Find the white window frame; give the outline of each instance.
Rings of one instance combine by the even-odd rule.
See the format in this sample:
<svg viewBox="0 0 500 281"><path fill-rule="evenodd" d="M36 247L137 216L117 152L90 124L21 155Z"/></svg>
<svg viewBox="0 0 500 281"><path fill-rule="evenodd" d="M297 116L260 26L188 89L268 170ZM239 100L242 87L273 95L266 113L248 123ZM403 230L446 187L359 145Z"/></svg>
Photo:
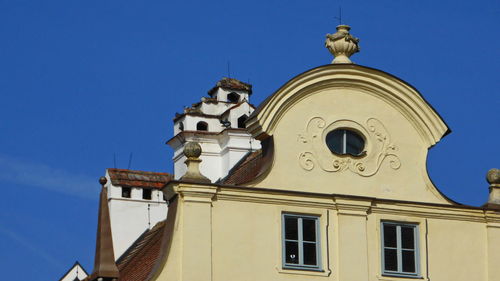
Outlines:
<svg viewBox="0 0 500 281"><path fill-rule="evenodd" d="M420 278L421 276L420 266L419 235L419 225L416 223L408 223L388 221L382 221L380 225L381 243L381 262L382 274L386 276L409 277ZM401 226L413 228L414 240L414 252L415 272L404 272L402 268L402 250L412 250L410 249L403 249L401 239ZM396 247L386 247L384 243L384 225L391 225L396 226L396 240L397 244ZM397 255L397 271L387 270L385 268L385 249L396 249Z"/></svg>
<svg viewBox="0 0 500 281"><path fill-rule="evenodd" d="M318 216L283 213L282 216L282 265L283 269L295 269L315 271L322 271L321 253L320 232L320 217ZM312 243L303 241L302 224L302 219L313 219L315 222L316 242L315 240L316 252L316 265L308 265L303 263L303 247L304 243ZM293 242L297 242L298 244L299 264L294 264L286 263L286 241ZM297 240L286 239L285 220L286 217L290 217L297 218L298 222L297 230L298 234Z"/></svg>

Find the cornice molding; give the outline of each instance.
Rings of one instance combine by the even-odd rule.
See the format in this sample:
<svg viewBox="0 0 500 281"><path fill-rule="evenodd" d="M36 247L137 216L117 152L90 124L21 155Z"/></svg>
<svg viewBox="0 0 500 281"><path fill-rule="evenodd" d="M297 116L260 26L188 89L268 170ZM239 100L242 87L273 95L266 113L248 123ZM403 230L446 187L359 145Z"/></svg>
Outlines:
<svg viewBox="0 0 500 281"><path fill-rule="evenodd" d="M387 214L414 217L475 222L488 224L488 227L497 227L500 223L500 212L470 206L438 204L419 202L413 202L348 195L317 193L300 192L265 188L232 186L213 184L203 184L175 181L171 181L163 190L167 198L171 198L176 194L180 195L184 202L211 203L215 201L227 201L253 203L324 209L337 211L339 214L365 216L372 214Z"/></svg>
<svg viewBox="0 0 500 281"><path fill-rule="evenodd" d="M173 187L174 191L179 194L183 201L184 202L210 203L212 202L217 192L217 187L212 185L188 184L183 183Z"/></svg>

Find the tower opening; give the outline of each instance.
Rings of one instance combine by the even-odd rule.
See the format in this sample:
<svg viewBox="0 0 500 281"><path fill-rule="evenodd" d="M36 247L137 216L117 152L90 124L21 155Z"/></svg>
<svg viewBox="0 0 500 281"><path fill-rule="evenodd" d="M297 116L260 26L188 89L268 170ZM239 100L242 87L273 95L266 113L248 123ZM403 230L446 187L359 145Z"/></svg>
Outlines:
<svg viewBox="0 0 500 281"><path fill-rule="evenodd" d="M208 124L205 122L203 121L199 121L201 122L198 122L196 127L198 131L208 131Z"/></svg>

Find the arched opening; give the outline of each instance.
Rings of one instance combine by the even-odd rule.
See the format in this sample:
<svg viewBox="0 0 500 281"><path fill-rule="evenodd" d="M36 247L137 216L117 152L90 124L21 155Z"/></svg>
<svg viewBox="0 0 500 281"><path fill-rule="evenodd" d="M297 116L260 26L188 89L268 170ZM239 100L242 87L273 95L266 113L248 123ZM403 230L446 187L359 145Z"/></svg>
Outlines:
<svg viewBox="0 0 500 281"><path fill-rule="evenodd" d="M184 131L184 126L183 122L180 122L179 125L179 127L178 127L180 131Z"/></svg>
<svg viewBox="0 0 500 281"><path fill-rule="evenodd" d="M206 122L202 121L201 121L197 123L196 129L199 131L208 131L208 124Z"/></svg>
<svg viewBox="0 0 500 281"><path fill-rule="evenodd" d="M240 95L234 92L232 92L227 95L227 97L228 101L232 103L236 103L239 102L240 96Z"/></svg>
<svg viewBox="0 0 500 281"><path fill-rule="evenodd" d="M241 115L243 116L239 117L237 121L238 121L238 128L246 128L246 127L245 123L248 118L248 116L246 115Z"/></svg>

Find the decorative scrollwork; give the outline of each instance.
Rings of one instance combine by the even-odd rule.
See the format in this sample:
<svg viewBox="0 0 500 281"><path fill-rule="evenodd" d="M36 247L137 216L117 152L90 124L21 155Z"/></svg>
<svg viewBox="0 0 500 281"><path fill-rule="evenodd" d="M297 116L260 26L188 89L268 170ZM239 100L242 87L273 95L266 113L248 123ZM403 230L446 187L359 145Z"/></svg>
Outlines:
<svg viewBox="0 0 500 281"><path fill-rule="evenodd" d="M309 152L304 152L299 155L299 162L302 168L309 171L313 169L315 165L314 166L314 161L313 154Z"/></svg>
<svg viewBox="0 0 500 281"><path fill-rule="evenodd" d="M298 141L303 145L307 146L307 150L299 154L299 162L302 168L309 171L315 168L316 164L325 171L330 172L339 172L349 170L361 176L367 177L376 174L386 159L389 163L389 167L395 170L399 169L401 165L401 161L397 155L398 148L391 140L390 136L384 125L378 119L372 118L367 119L365 126L350 120L337 120L326 127L326 121L320 117L313 117L307 123L305 133L298 136ZM352 127L365 135L367 144L367 148L364 155L360 157L344 155L337 155L330 152L326 146L323 136L330 131L342 127Z"/></svg>

